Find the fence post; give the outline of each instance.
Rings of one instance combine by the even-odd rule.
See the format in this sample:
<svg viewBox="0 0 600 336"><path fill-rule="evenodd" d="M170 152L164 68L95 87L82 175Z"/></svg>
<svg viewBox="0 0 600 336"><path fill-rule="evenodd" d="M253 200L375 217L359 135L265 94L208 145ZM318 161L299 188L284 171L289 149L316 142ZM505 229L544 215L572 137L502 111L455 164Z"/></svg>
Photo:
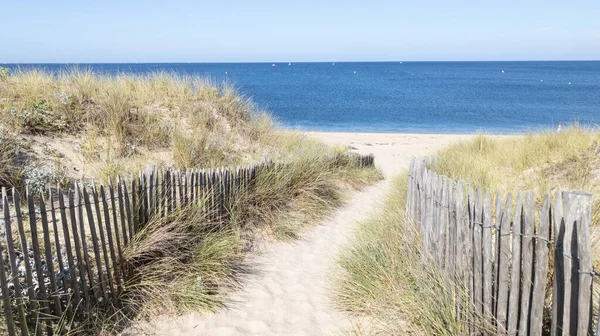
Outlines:
<svg viewBox="0 0 600 336"><path fill-rule="evenodd" d="M542 207L538 229L535 254L535 271L532 297L530 321L530 335L541 335L543 324L543 311L544 307L548 264L548 259L550 235L550 222L551 218L550 207L550 195L546 194Z"/></svg>
<svg viewBox="0 0 600 336"><path fill-rule="evenodd" d="M520 282L521 260L521 238L522 232L521 228L522 222L522 212L523 208L521 191L517 195L513 222L512 237L512 249L511 272L511 277L509 298L508 307L508 335L515 335L517 331L519 314Z"/></svg>
<svg viewBox="0 0 600 336"><path fill-rule="evenodd" d="M519 325L519 335L528 335L529 329L530 307L531 302L530 297L532 285L533 255L534 242L533 240L535 221L533 192L530 190L526 192L523 210L523 225L522 229L523 233L522 242L522 254L521 305L521 313Z"/></svg>

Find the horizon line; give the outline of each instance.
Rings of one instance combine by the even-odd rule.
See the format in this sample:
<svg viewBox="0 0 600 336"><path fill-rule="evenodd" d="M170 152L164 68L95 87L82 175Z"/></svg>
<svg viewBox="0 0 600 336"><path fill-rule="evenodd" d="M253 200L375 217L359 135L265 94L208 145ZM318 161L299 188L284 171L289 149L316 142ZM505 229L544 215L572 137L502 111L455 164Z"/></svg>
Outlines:
<svg viewBox="0 0 600 336"><path fill-rule="evenodd" d="M249 61L154 61L132 62L123 61L117 62L31 62L0 62L3 65L55 65L68 64L72 65L85 64L268 64L291 63L401 63L452 63L503 62L598 62L600 59L555 59L545 60L523 59L512 59L510 60L385 60L335 61Z"/></svg>

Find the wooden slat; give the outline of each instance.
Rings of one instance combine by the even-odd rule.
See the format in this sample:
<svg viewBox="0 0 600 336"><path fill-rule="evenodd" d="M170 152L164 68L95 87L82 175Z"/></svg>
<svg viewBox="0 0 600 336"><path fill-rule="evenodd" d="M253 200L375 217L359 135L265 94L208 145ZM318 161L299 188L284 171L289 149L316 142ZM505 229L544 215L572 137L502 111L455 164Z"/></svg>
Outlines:
<svg viewBox="0 0 600 336"><path fill-rule="evenodd" d="M118 175L116 180L117 190L117 195L119 207L120 224L121 232L116 231L117 234L121 234L123 241L123 247L127 246L129 242L129 238L127 232L127 226L126 215L124 207L124 197L121 180ZM153 211L157 210L156 204L154 204ZM153 191L157 188L155 185Z"/></svg>
<svg viewBox="0 0 600 336"><path fill-rule="evenodd" d="M506 200L502 212L500 224L499 239L499 243L497 248L499 252L498 263L498 278L497 285L498 289L497 300L497 309L496 313L497 325L497 330L498 334L502 334L506 333L507 325L508 297L508 293L510 277L509 262L511 253L510 240L510 235L512 196L510 192L506 195Z"/></svg>
<svg viewBox="0 0 600 336"><path fill-rule="evenodd" d="M535 261L534 282L532 296L530 319L530 335L542 335L543 323L543 316L545 301L545 297L547 277L550 234L550 223L551 219L550 206L550 195L546 193L542 207L539 224L536 236L538 237L535 243Z"/></svg>
<svg viewBox="0 0 600 336"><path fill-rule="evenodd" d="M523 208L523 225L522 229L523 233L522 242L522 254L521 291L521 301L519 329L519 335L528 335L529 331L529 318L530 310L533 267L534 230L535 222L534 201L532 191L526 191L525 200Z"/></svg>
<svg viewBox="0 0 600 336"><path fill-rule="evenodd" d="M157 166L154 166L154 174L153 172L154 184L155 188L154 189L154 194L153 198L154 202L154 210L156 211L158 207L158 203L159 201L158 196L159 198L158 191L159 175Z"/></svg>
<svg viewBox="0 0 600 336"><path fill-rule="evenodd" d="M482 248L483 270L482 268L483 291L482 295L483 311L484 317L491 326L493 321L492 298L492 262L493 258L492 251L492 227L491 204L491 196L489 192L486 192L483 204L483 216L482 221L483 225L482 230Z"/></svg>
<svg viewBox="0 0 600 336"><path fill-rule="evenodd" d="M50 211L52 223L54 243L57 256L57 260L60 271L64 270L64 263L61 252L61 245L59 235L57 220L55 211L56 211L51 188L48 188L48 202L50 205Z"/></svg>
<svg viewBox="0 0 600 336"><path fill-rule="evenodd" d="M154 171L151 171L147 179L148 184L147 187L148 187L147 194L148 202L147 215L148 219L151 218L154 212L154 187L155 189L154 182ZM126 243L123 244L126 245Z"/></svg>
<svg viewBox="0 0 600 336"><path fill-rule="evenodd" d="M437 254L438 263L442 268L444 264L445 239L447 228L447 221L446 214L444 207L447 202L445 176L439 176L438 183L438 191L437 214L437 248L436 252Z"/></svg>
<svg viewBox="0 0 600 336"><path fill-rule="evenodd" d="M100 299L100 295L94 281L92 265L90 261L88 245L87 244L87 238L84 219L83 214L83 198L81 195L79 186L77 182L74 184L75 192L75 201L76 205L75 210L77 222L79 225L78 227L81 240L82 253L84 258L85 264L85 268L87 272L89 288L91 289L96 299Z"/></svg>
<svg viewBox="0 0 600 336"><path fill-rule="evenodd" d="M113 230L112 230L108 204L104 187L104 185L100 185L100 196L102 200L104 217L104 221L106 225L107 238L111 257L113 270L118 292L121 292L122 288L121 277L119 270L117 258L117 254L115 252L115 244L113 241ZM119 252L118 257L121 258L120 250Z"/></svg>
<svg viewBox="0 0 600 336"><path fill-rule="evenodd" d="M138 227L140 222L139 212L138 195L139 190L138 187L138 183L137 181L138 177L134 175L132 178L131 192L132 212L132 217L133 223L132 227L134 235L138 233L139 231Z"/></svg>
<svg viewBox="0 0 600 336"><path fill-rule="evenodd" d="M3 304L3 308L5 319L7 331L10 336L16 335L14 322L12 312L12 306L8 290L9 286L9 281L6 276L6 274L4 262L0 262L0 284L2 295ZM2 243L0 241L0 255L4 255L4 248Z"/></svg>
<svg viewBox="0 0 600 336"><path fill-rule="evenodd" d="M455 212L456 230L456 269L457 271L456 276L460 279L464 280L465 264L464 245L466 237L465 234L466 230L464 210L464 185L462 180L457 183L455 198L454 198L456 213Z"/></svg>
<svg viewBox="0 0 600 336"><path fill-rule="evenodd" d="M444 255L445 262L444 266L447 274L449 275L455 271L455 256L456 240L455 236L456 232L455 217L453 214L454 209L453 196L454 192L452 182L449 178L446 181L445 193L446 197L443 208L445 213L445 217L447 221L446 229L445 246L445 257Z"/></svg>
<svg viewBox="0 0 600 336"><path fill-rule="evenodd" d="M37 321L39 316L40 309L39 308L39 303L34 293L33 274L28 251L30 250L27 241L27 236L25 230L25 226L22 219L22 214L20 206L21 202L19 193L13 187L12 189L13 199L16 216L21 248L24 253L22 253L23 260L25 267L25 275L27 286L27 295L29 299L31 313L33 320ZM34 333L37 335L41 335L41 326L37 327Z"/></svg>
<svg viewBox="0 0 600 336"><path fill-rule="evenodd" d="M51 333L52 327L51 321L49 320L50 314L46 292L46 288L44 280L43 271L41 260L41 253L39 245L37 225L36 221L34 201L33 197L27 189L27 201L30 224L30 229L34 261L34 266L36 271L39 291L39 305L41 309L40 312L43 314L41 318L46 327L47 331Z"/></svg>
<svg viewBox="0 0 600 336"><path fill-rule="evenodd" d="M102 255L104 259L104 266L106 270L106 276L107 286L114 303L116 300L116 293L113 280L112 278L111 263L107 249L110 248L106 243L105 232L102 219L102 213L100 207L97 187L95 181L93 184L92 198L94 205L94 209L96 213L97 222L98 226L98 234L100 237L102 251Z"/></svg>
<svg viewBox="0 0 600 336"><path fill-rule="evenodd" d="M521 238L522 232L521 228L522 222L522 216L523 206L521 193L519 192L516 198L516 203L513 222L512 237L512 247L511 270L511 277L508 312L508 335L514 335L517 333L519 314L520 281L521 267Z"/></svg>
<svg viewBox="0 0 600 336"><path fill-rule="evenodd" d="M578 198L578 214L576 231L578 256L579 264L578 270L579 276L578 286L577 315L577 335L587 335L592 332L591 325L592 277L594 273L592 255L592 249L590 231L590 226L592 223L592 203L593 197L591 194L579 191L573 191L574 197Z"/></svg>
<svg viewBox="0 0 600 336"><path fill-rule="evenodd" d="M166 171L162 169L159 173L160 177L160 180L158 185L160 186L159 199L160 208L158 213L160 217L163 217L167 215L166 208L166 187L167 187L165 182L166 180L166 176L165 178ZM126 191L124 195L127 195ZM126 185L126 183L123 184Z"/></svg>
<svg viewBox="0 0 600 336"><path fill-rule="evenodd" d="M166 170L165 175L165 179L164 183L166 187L166 196L167 214L169 214L173 212L173 186L172 182L171 171L170 170Z"/></svg>
<svg viewBox="0 0 600 336"><path fill-rule="evenodd" d="M77 263L79 272L79 276L82 284L82 288L84 296L85 306L89 307L90 302L89 291L90 285L89 287L85 279L86 277L86 268L82 250L77 225L76 204L74 199L74 195L72 190L68 190L68 199L69 205L71 226L73 234L73 238L77 259ZM75 273L72 275L75 276Z"/></svg>
<svg viewBox="0 0 600 336"><path fill-rule="evenodd" d="M493 222L492 239L493 244L492 249L493 260L492 267L492 282L493 286L492 293L492 304L493 316L496 317L497 315L497 305L498 283L499 276L498 271L500 252L500 241L501 237L500 233L500 229L502 217L502 193L498 190L495 197L495 217Z"/></svg>
<svg viewBox="0 0 600 336"><path fill-rule="evenodd" d="M115 239L117 249L118 257L118 261L123 260L122 249L121 245L120 232L118 224L117 208L116 203L117 203L115 195L115 189L112 183L109 179L109 194L111 204L112 220L112 227ZM119 275L115 275L116 278L121 277L125 283L126 279L124 270L121 268L115 268L115 270L118 270Z"/></svg>
<svg viewBox="0 0 600 336"><path fill-rule="evenodd" d="M185 178L182 173L180 168L179 170L178 168L177 175L177 181L179 197L179 203L182 208L186 205L184 188L183 187L185 182Z"/></svg>
<svg viewBox="0 0 600 336"><path fill-rule="evenodd" d="M481 187L478 187L475 198L474 207L474 218L472 222L473 228L473 293L475 309L474 310L477 315L481 315L483 312L483 249L482 243L483 235L482 237L483 215L483 196Z"/></svg>
<svg viewBox="0 0 600 336"><path fill-rule="evenodd" d="M14 242L12 234L12 226L10 214L10 207L6 191L4 187L2 188L3 208L4 220L7 249L8 254L12 280L17 307L19 315L21 334L28 335L27 324L24 302L21 291L21 286L18 274L19 274L14 247ZM2 293L4 299L5 310L7 306L11 310L11 305L8 292L4 290L8 288L8 279L5 278L4 262L1 260L2 267L0 270L4 279L1 284L3 290ZM0 256L3 256L2 248L0 242ZM28 253L25 249L22 253ZM10 316L12 323L12 312Z"/></svg>
<svg viewBox="0 0 600 336"><path fill-rule="evenodd" d="M562 322L562 334L577 335L577 306L578 280L577 247L573 242L574 229L576 231L576 222L578 219L578 203L574 194L570 192L562 192L563 202L564 219L561 230L564 234L562 240L558 240L560 245L562 241L563 276L564 299L563 304L564 308Z"/></svg>
<svg viewBox="0 0 600 336"><path fill-rule="evenodd" d="M138 212L139 224L138 230L145 226L146 222L145 209L146 209L145 205L147 198L145 194L146 185L145 178L145 174L139 173L138 176L138 200L137 198L138 206Z"/></svg>
<svg viewBox="0 0 600 336"><path fill-rule="evenodd" d="M475 193L473 187L469 184L467 194L467 230L465 250L467 254L467 258L466 269L466 278L468 281L468 289L469 297L471 300L471 304L470 309L474 308L474 286L473 279L474 281L473 270L473 254L474 246L473 242L474 234L474 227L473 223L475 216Z"/></svg>
<svg viewBox="0 0 600 336"><path fill-rule="evenodd" d="M173 209L178 209L180 205L177 201L178 200L177 195L177 188L178 190L177 184L178 184L176 172L175 170L172 170L171 173L172 197Z"/></svg>
<svg viewBox="0 0 600 336"><path fill-rule="evenodd" d="M557 191L555 195L553 207L552 208L553 218L552 222L553 226L552 230L555 244L555 249L553 269L552 302L551 336L562 335L562 320L564 308L564 290L563 286L564 282L563 251L562 241L564 238L564 224L562 195L562 191Z"/></svg>
<svg viewBox="0 0 600 336"><path fill-rule="evenodd" d="M92 208L90 201L89 196L85 187L82 184L80 187L81 193L83 197L83 202L86 212L87 216L88 224L90 231L95 262L98 275L99 290L98 297L101 296L106 303L108 299L107 293L106 284L103 278L103 266L102 266L98 235L96 229L93 215ZM93 270L91 275L93 278ZM82 220L82 224L84 223Z"/></svg>
<svg viewBox="0 0 600 336"><path fill-rule="evenodd" d="M71 238L69 232L69 226L67 221L66 206L65 208L64 196L59 186L58 191L59 206L61 217L61 222L63 231L64 243L67 255L67 263L68 261L70 280L71 278L70 284L72 292L72 298L75 302L70 302L69 306L66 308L70 311L77 308L81 302L79 286L77 279L77 266L73 256L72 248L71 243Z"/></svg>
<svg viewBox="0 0 600 336"><path fill-rule="evenodd" d="M122 181L124 203L125 207L125 213L127 232L128 235L130 240L133 239L133 223L132 208L129 196L129 194L126 181ZM164 201L165 197L160 198ZM164 203L163 204L163 209L164 207Z"/></svg>
<svg viewBox="0 0 600 336"><path fill-rule="evenodd" d="M183 172L182 176L183 186L183 202L184 206L187 206L189 202L188 191L189 182L188 184L189 179L189 172L187 169Z"/></svg>
<svg viewBox="0 0 600 336"><path fill-rule="evenodd" d="M52 306L49 301L49 311L53 316L58 317L62 316L62 309L55 275L56 275L53 258L51 243L50 231L48 222L48 218L43 198L39 199L40 214L42 226L44 245L44 250L46 265L49 275L48 277L50 282L50 294L52 303ZM56 252L60 254L60 251Z"/></svg>

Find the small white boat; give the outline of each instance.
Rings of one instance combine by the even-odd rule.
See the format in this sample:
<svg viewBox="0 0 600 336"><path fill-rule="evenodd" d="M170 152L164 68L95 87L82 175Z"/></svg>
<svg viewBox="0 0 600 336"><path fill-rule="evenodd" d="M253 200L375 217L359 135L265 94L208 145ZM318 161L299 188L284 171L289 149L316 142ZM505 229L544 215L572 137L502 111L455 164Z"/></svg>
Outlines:
<svg viewBox="0 0 600 336"><path fill-rule="evenodd" d="M288 65L292 65L290 61L288 64Z"/></svg>
<svg viewBox="0 0 600 336"><path fill-rule="evenodd" d="M400 64L403 64L402 60L401 62L400 60Z"/></svg>
<svg viewBox="0 0 600 336"><path fill-rule="evenodd" d="M335 65L335 62L333 62L332 65Z"/></svg>
<svg viewBox="0 0 600 336"><path fill-rule="evenodd" d="M358 72L354 71L354 75L355 74Z"/></svg>
<svg viewBox="0 0 600 336"><path fill-rule="evenodd" d="M275 67L277 65L273 64L272 63L272 67Z"/></svg>

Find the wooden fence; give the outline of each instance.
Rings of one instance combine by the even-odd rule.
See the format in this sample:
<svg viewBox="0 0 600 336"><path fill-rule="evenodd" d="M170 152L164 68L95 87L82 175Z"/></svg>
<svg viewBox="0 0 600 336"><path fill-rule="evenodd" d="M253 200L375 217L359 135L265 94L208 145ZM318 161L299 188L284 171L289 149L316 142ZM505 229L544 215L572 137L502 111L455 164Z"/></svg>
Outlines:
<svg viewBox="0 0 600 336"><path fill-rule="evenodd" d="M24 199L14 190L2 190L2 201L4 230L0 227L6 243L0 241L0 253L3 259L0 265L1 302L9 335L15 335L17 331L26 336L33 328L35 334L52 333L61 318L81 317L98 304L120 306L119 296L130 274L121 264L122 251L153 216L163 216L194 203L202 204L211 220L226 221L228 216L227 204L234 191L249 189L258 175L273 169L286 169L285 165L275 165L267 162L247 167L185 170L159 170L155 167L128 179L117 178L114 184L109 181L107 185L92 183L85 185L79 182L65 194L58 189L42 196L27 192ZM374 165L373 155L361 156L350 156L356 167L365 167ZM332 157L331 163L336 165L337 159Z"/></svg>
<svg viewBox="0 0 600 336"><path fill-rule="evenodd" d="M461 316L476 316L479 323L469 323L465 333L476 334L541 335L593 335L592 284L596 273L593 268L590 232L592 195L581 191L557 191L553 200L550 194L545 194L541 206L536 206L532 191L520 192L516 195L497 193L493 204L490 192L437 174L427 168L436 161L415 158L411 161L408 180L407 218L419 226L423 262L434 261L440 268L444 277L466 290L469 304L457 307ZM463 314L464 310L469 310L469 314Z"/></svg>

